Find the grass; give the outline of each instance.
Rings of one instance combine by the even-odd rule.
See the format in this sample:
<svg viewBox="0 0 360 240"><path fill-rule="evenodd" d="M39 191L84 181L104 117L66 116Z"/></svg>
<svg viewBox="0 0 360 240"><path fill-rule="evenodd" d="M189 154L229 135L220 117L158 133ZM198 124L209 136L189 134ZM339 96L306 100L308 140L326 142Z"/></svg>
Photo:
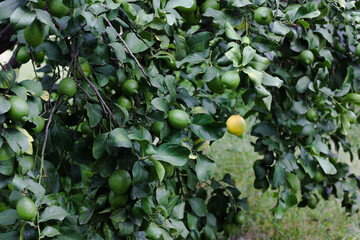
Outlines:
<svg viewBox="0 0 360 240"><path fill-rule="evenodd" d="M360 214L349 216L341 206L340 201L332 198L328 201L321 200L315 209L293 207L287 210L282 219L275 219L272 215L270 210L276 203L275 199L272 197L273 191L269 189L264 193L253 188L254 174L252 167L253 162L260 158L258 154L254 152L251 143L256 139L249 135L249 130L241 137L237 137L227 134L220 140L214 143L209 154L216 161L218 168L216 174L219 177L228 172L231 174L242 194L241 197L248 197L250 209L243 212L247 217L247 222L237 230L236 239L272 239L280 240L285 239L298 240L341 240L360 239L360 228L359 220ZM352 163L350 163L352 171L359 172L358 158ZM342 153L338 154L341 161L348 161L348 154ZM355 140L357 136L349 136L350 140ZM359 133L359 129L355 129L352 133Z"/></svg>

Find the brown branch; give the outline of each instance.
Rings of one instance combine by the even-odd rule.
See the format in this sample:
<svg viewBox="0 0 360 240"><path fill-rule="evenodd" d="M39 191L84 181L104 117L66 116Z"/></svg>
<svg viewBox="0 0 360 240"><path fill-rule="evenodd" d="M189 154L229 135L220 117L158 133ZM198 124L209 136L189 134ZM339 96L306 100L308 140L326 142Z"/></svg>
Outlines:
<svg viewBox="0 0 360 240"><path fill-rule="evenodd" d="M144 69L141 65L137 58L134 55L131 51L130 49L122 37L118 32L117 35L120 40L123 44L128 52L135 61L137 65L140 69L145 78L148 79L148 77ZM114 28L110 21L108 20L106 16L103 16L103 17L107 23L111 28Z"/></svg>
<svg viewBox="0 0 360 240"><path fill-rule="evenodd" d="M44 167L44 159L45 151L48 135L49 129L52 119L53 116L57 107L58 101L59 103L60 98L58 98L55 103L50 113L50 115L45 129L45 133L43 146L41 154L41 162L40 169L39 184L41 184L41 179L43 175Z"/></svg>
<svg viewBox="0 0 360 240"><path fill-rule="evenodd" d="M17 62L15 57L13 56L12 56L8 63L4 66L5 71L6 70L18 68L20 67L20 64Z"/></svg>
<svg viewBox="0 0 360 240"><path fill-rule="evenodd" d="M17 33L11 28L10 24L9 22L0 32L0 54L11 48L13 45L14 47L15 42L10 40L13 34Z"/></svg>
<svg viewBox="0 0 360 240"><path fill-rule="evenodd" d="M87 81L90 86L94 91L97 96L105 114L105 115L108 113L114 121L120 128L121 126L120 124L115 117L112 112L106 104L102 97L101 96L95 85L85 76L78 62L78 66L77 64L76 67L77 70L83 78Z"/></svg>

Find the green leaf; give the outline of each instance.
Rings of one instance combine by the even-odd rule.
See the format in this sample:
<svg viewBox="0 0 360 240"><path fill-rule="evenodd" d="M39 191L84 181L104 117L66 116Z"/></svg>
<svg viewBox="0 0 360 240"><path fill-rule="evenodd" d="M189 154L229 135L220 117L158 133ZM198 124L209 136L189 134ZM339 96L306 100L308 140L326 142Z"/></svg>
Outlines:
<svg viewBox="0 0 360 240"><path fill-rule="evenodd" d="M276 21L271 25L271 29L273 33L277 35L284 36L288 33L290 32L290 28L284 24L278 21Z"/></svg>
<svg viewBox="0 0 360 240"><path fill-rule="evenodd" d="M127 212L125 208L121 208L116 210L110 215L110 219L115 222L118 223L124 222L127 218L128 216Z"/></svg>
<svg viewBox="0 0 360 240"><path fill-rule="evenodd" d="M26 80L21 82L21 85L25 87L33 96L38 97L42 96L43 92L43 88L41 82L34 81L32 80Z"/></svg>
<svg viewBox="0 0 360 240"><path fill-rule="evenodd" d="M122 62L124 62L126 60L126 56L124 48L119 42L113 42L108 45L112 47L117 58L119 60Z"/></svg>
<svg viewBox="0 0 360 240"><path fill-rule="evenodd" d="M46 53L46 57L47 55L48 59L56 62L60 62L63 61L63 57L62 52L59 46L55 43L51 41L44 41L41 46L41 47Z"/></svg>
<svg viewBox="0 0 360 240"><path fill-rule="evenodd" d="M272 211L274 215L276 218L277 219L281 219L286 210L286 204L282 199L278 199L276 206L272 209Z"/></svg>
<svg viewBox="0 0 360 240"><path fill-rule="evenodd" d="M2 96L0 96L0 114L3 114L9 111L11 107L11 103Z"/></svg>
<svg viewBox="0 0 360 240"><path fill-rule="evenodd" d="M199 198L189 198L188 201L193 211L197 216L202 217L206 215L206 210L207 208L205 203L204 200L203 200Z"/></svg>
<svg viewBox="0 0 360 240"><path fill-rule="evenodd" d="M93 215L94 211L94 208L91 208L87 209L88 210L82 212L79 216L79 224L82 225L86 224L90 220Z"/></svg>
<svg viewBox="0 0 360 240"><path fill-rule="evenodd" d="M86 103L84 107L87 111L87 115L89 119L89 124L91 128L92 128L96 126L99 124L103 116L103 114L101 106L98 104L94 104Z"/></svg>
<svg viewBox="0 0 360 240"><path fill-rule="evenodd" d="M36 16L33 12L29 11L29 9L25 7L19 7L11 14L10 18L10 22L13 29L18 30L22 29L30 25L34 21Z"/></svg>
<svg viewBox="0 0 360 240"><path fill-rule="evenodd" d="M107 138L109 134L107 133L103 133L105 134L101 134L95 137L92 150L92 153L95 159L99 159L102 155L106 149L106 144Z"/></svg>
<svg viewBox="0 0 360 240"><path fill-rule="evenodd" d="M132 148L132 143L125 130L121 128L117 128L113 130L112 130L109 135L108 138L106 145L107 152L111 155L116 157L119 150L119 148Z"/></svg>
<svg viewBox="0 0 360 240"><path fill-rule="evenodd" d="M44 230L43 229L40 235L40 238L49 237L54 237L61 234L58 230L58 229L55 228L50 226L46 226Z"/></svg>
<svg viewBox="0 0 360 240"><path fill-rule="evenodd" d="M299 179L295 174L287 172L286 175L286 179L290 186L293 191L296 192L300 190L300 181Z"/></svg>
<svg viewBox="0 0 360 240"><path fill-rule="evenodd" d="M160 237L162 234L162 233L164 230L156 225L154 222L151 222L149 226L146 230L146 237L148 237L150 239L160 239Z"/></svg>
<svg viewBox="0 0 360 240"><path fill-rule="evenodd" d="M160 160L171 164L175 166L182 166L186 164L188 160L190 152L188 149L182 146L176 144L166 143L164 144L163 144L157 149L157 153L153 156L155 160Z"/></svg>
<svg viewBox="0 0 360 240"><path fill-rule="evenodd" d="M165 10L168 10L178 7L191 8L193 5L195 0L185 0L179 1L175 0L172 0L168 1L165 7Z"/></svg>
<svg viewBox="0 0 360 240"><path fill-rule="evenodd" d="M150 42L145 39L144 40L147 44L147 45L137 37L135 33L131 32L126 35L125 41L130 49L133 53L139 53L145 51L150 47L146 46L149 45L149 46L153 44L153 42Z"/></svg>
<svg viewBox="0 0 360 240"><path fill-rule="evenodd" d="M277 135L277 131L275 125L272 124L272 123L265 121L264 121L255 125L252 130L251 135L256 136L270 136Z"/></svg>
<svg viewBox="0 0 360 240"><path fill-rule="evenodd" d="M242 65L245 66L253 59L256 53L256 52L252 47L248 46L246 46L243 50L242 56L243 54L242 61Z"/></svg>
<svg viewBox="0 0 360 240"><path fill-rule="evenodd" d="M148 173L147 171L141 162L142 161L136 161L132 169L132 183L135 184L139 182L146 181L148 177Z"/></svg>
<svg viewBox="0 0 360 240"><path fill-rule="evenodd" d="M333 164L330 162L328 158L321 157L316 155L312 156L318 161L323 171L327 174L331 175L335 175L337 172L337 171Z"/></svg>
<svg viewBox="0 0 360 240"><path fill-rule="evenodd" d="M298 19L303 18L301 19L308 18L314 18L318 17L321 13L318 9L317 11L317 4L315 3L308 3L297 9L295 16L291 19L293 22Z"/></svg>
<svg viewBox="0 0 360 240"><path fill-rule="evenodd" d="M36 16L39 21L45 24L50 27L51 30L55 32L58 32L57 28L56 28L54 23L52 22L50 14L47 11L39 9L35 9Z"/></svg>
<svg viewBox="0 0 360 240"><path fill-rule="evenodd" d="M197 159L195 169L197 176L200 181L205 181L210 179L213 173L216 168L216 163L205 155L200 155Z"/></svg>
<svg viewBox="0 0 360 240"><path fill-rule="evenodd" d="M151 102L151 103L154 107L154 108L163 112L167 114L163 117L167 117L167 115L169 111L170 107L169 108L169 103L163 98L154 98Z"/></svg>
<svg viewBox="0 0 360 240"><path fill-rule="evenodd" d="M227 128L225 123L219 122L215 122L211 116L207 114L196 114L192 119L192 123L189 127L197 136L205 140L210 141L218 140L218 139L222 138L225 133Z"/></svg>
<svg viewBox="0 0 360 240"><path fill-rule="evenodd" d="M306 76L301 77L297 82L296 85L296 89L298 93L305 93L309 88L309 84L311 83L310 79Z"/></svg>
<svg viewBox="0 0 360 240"><path fill-rule="evenodd" d="M236 67L239 67L241 62L242 58L240 50L240 46L237 44L233 42L232 42L228 44L228 51L224 53L226 57L234 63L232 64Z"/></svg>
<svg viewBox="0 0 360 240"><path fill-rule="evenodd" d="M286 174L284 170L279 164L275 164L275 169L273 179L273 185L274 187L278 187L282 185L285 182L286 178Z"/></svg>
<svg viewBox="0 0 360 240"><path fill-rule="evenodd" d="M248 66L243 69L243 72L247 74L251 81L256 85L261 85L264 77L263 72L258 71L249 66Z"/></svg>
<svg viewBox="0 0 360 240"><path fill-rule="evenodd" d="M153 163L155 167L160 183L163 181L165 174L165 170L162 164L158 161L154 159L150 159Z"/></svg>
<svg viewBox="0 0 360 240"><path fill-rule="evenodd" d="M18 218L18 216L16 210L12 209L8 209L0 213L0 225L6 226L14 224Z"/></svg>
<svg viewBox="0 0 360 240"><path fill-rule="evenodd" d="M187 42L189 47L190 52L205 52L209 45L209 41L214 37L214 34L210 32L205 31L203 32L202 32L192 35Z"/></svg>
<svg viewBox="0 0 360 240"><path fill-rule="evenodd" d="M269 74L265 72L263 72L263 76L264 76L262 83L263 85L271 87L275 87L280 88L283 84L283 80L280 79L280 78L272 76Z"/></svg>
<svg viewBox="0 0 360 240"><path fill-rule="evenodd" d="M16 129L12 128L6 128L8 129L3 129L1 130L1 134L7 141L13 151L19 154L21 152L26 152L29 147L28 139L27 136L26 136Z"/></svg>
<svg viewBox="0 0 360 240"><path fill-rule="evenodd" d="M232 26L229 22L225 22L224 26L225 28L226 37L232 40L241 40L241 38L236 32L233 28Z"/></svg>
<svg viewBox="0 0 360 240"><path fill-rule="evenodd" d="M171 218L172 217L176 219L182 219L184 218L185 208L185 203L183 202L178 204L174 207L174 208L171 214Z"/></svg>
<svg viewBox="0 0 360 240"><path fill-rule="evenodd" d="M28 2L24 0L5 0L0 3L0 20L6 19L10 17L11 15L17 8L22 6L26 4Z"/></svg>
<svg viewBox="0 0 360 240"><path fill-rule="evenodd" d="M57 220L62 221L65 217L70 215L69 213L62 208L58 206L48 206L43 212L40 217L39 222L46 222L50 220Z"/></svg>

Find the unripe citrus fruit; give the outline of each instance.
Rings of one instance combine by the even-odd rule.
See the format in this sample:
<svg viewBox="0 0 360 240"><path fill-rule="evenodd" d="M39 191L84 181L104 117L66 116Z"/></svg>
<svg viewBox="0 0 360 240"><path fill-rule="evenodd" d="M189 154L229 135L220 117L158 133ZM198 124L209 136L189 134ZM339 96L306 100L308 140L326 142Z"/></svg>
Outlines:
<svg viewBox="0 0 360 240"><path fill-rule="evenodd" d="M139 86L138 82L132 79L126 81L125 82L122 87L123 93L127 96L133 96L139 93Z"/></svg>
<svg viewBox="0 0 360 240"><path fill-rule="evenodd" d="M38 52L33 52L34 57L36 61L37 62L39 63L43 61L45 56L45 52L42 50Z"/></svg>
<svg viewBox="0 0 360 240"><path fill-rule="evenodd" d="M239 74L235 71L227 71L222 75L221 80L223 86L228 89L236 89L238 86L240 82L240 78Z"/></svg>
<svg viewBox="0 0 360 240"><path fill-rule="evenodd" d="M309 207L309 208L314 209L316 208L317 202L317 198L313 195L311 195L309 201L308 199L308 203L307 203Z"/></svg>
<svg viewBox="0 0 360 240"><path fill-rule="evenodd" d="M21 98L16 96L12 96L9 100L11 104L11 107L7 114L10 119L16 122L17 121L25 121L28 116L30 111L27 102Z"/></svg>
<svg viewBox="0 0 360 240"><path fill-rule="evenodd" d="M89 63L86 59L82 57L78 57L78 62L83 73L84 73L85 77L89 77L89 76L91 73L91 67ZM76 74L77 78L82 79L82 74L81 76L80 72L76 71Z"/></svg>
<svg viewBox="0 0 360 240"><path fill-rule="evenodd" d="M324 177L322 173L320 172L322 171L317 170L314 177L315 182L317 182L318 183L323 181Z"/></svg>
<svg viewBox="0 0 360 240"><path fill-rule="evenodd" d="M314 109L309 109L306 114L307 121L308 119L310 122L314 122L318 121L319 117L319 116L316 110Z"/></svg>
<svg viewBox="0 0 360 240"><path fill-rule="evenodd" d="M118 196L112 191L109 192L108 200L112 209L117 209L121 207L125 206L126 203L128 198L128 194L118 195Z"/></svg>
<svg viewBox="0 0 360 240"><path fill-rule="evenodd" d="M235 223L239 225L243 225L246 221L246 219L245 215L240 212L238 212L235 216Z"/></svg>
<svg viewBox="0 0 360 240"><path fill-rule="evenodd" d="M19 48L16 54L16 61L21 64L23 64L29 61L31 57L30 53L26 51L26 47L24 46L23 46Z"/></svg>
<svg viewBox="0 0 360 240"><path fill-rule="evenodd" d="M171 126L176 129L181 130L185 128L189 125L191 124L191 122L189 116L185 111L177 109L174 109L169 112L168 120Z"/></svg>
<svg viewBox="0 0 360 240"><path fill-rule="evenodd" d="M202 8L202 13L207 12L205 11L209 8L211 8L215 10L219 10L220 8L220 4L218 0L207 0L203 3Z"/></svg>
<svg viewBox="0 0 360 240"><path fill-rule="evenodd" d="M209 82L206 83L208 87L213 93L217 93L220 94L224 93L224 87L222 85L221 79L219 77L215 77L214 79Z"/></svg>
<svg viewBox="0 0 360 240"><path fill-rule="evenodd" d="M231 223L226 222L223 224L223 228L225 232L229 235L232 235L235 230L235 225Z"/></svg>
<svg viewBox="0 0 360 240"><path fill-rule="evenodd" d="M125 108L128 112L131 110L133 105L132 100L124 96L120 96L117 101L116 103L121 106Z"/></svg>
<svg viewBox="0 0 360 240"><path fill-rule="evenodd" d="M117 195L119 195L123 194L129 189L131 182L131 177L129 173L125 170L121 169L117 169L119 170L115 170L114 173L110 176L108 181L110 189Z"/></svg>
<svg viewBox="0 0 360 240"><path fill-rule="evenodd" d="M342 102L345 103L347 103L360 104L360 94L354 93L349 93L347 94L342 98Z"/></svg>
<svg viewBox="0 0 360 240"><path fill-rule="evenodd" d="M272 21L273 17L272 11L269 8L265 7L259 7L259 8L255 10L254 17L255 21L259 24L262 25L266 25L270 23Z"/></svg>
<svg viewBox="0 0 360 240"><path fill-rule="evenodd" d="M155 136L160 137L161 129L163 128L164 124L164 123L160 121L158 121L154 122L151 126L151 130Z"/></svg>
<svg viewBox="0 0 360 240"><path fill-rule="evenodd" d="M300 53L299 58L300 62L305 65L309 65L313 63L314 59L314 55L313 54L310 50L305 50Z"/></svg>
<svg viewBox="0 0 360 240"><path fill-rule="evenodd" d="M20 198L17 203L16 208L17 213L20 219L27 221L32 221L35 219L37 211L37 208L33 201L29 198L24 196L25 197Z"/></svg>
<svg viewBox="0 0 360 240"><path fill-rule="evenodd" d="M28 43L31 47L35 48L44 42L45 36L45 31L44 26L38 19L34 20L32 24L28 26L24 29L24 36L26 43Z"/></svg>
<svg viewBox="0 0 360 240"><path fill-rule="evenodd" d="M66 15L69 10L69 8L68 7L64 5L62 0L49 0L48 4L49 12L54 16L60 18Z"/></svg>
<svg viewBox="0 0 360 240"><path fill-rule="evenodd" d="M73 78L69 77L62 79L59 84L57 90L59 94L59 95L66 96L69 98L73 97L75 95L76 91L76 83Z"/></svg>
<svg viewBox="0 0 360 240"><path fill-rule="evenodd" d="M246 127L246 123L244 119L239 115L232 115L232 116L228 118L226 122L227 128L227 130L230 134L238 136L240 135L245 131Z"/></svg>

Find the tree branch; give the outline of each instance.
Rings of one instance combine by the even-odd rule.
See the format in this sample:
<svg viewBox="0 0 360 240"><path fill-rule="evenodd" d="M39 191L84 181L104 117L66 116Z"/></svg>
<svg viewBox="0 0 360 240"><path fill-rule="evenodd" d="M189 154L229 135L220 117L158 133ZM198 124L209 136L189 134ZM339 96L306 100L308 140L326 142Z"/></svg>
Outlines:
<svg viewBox="0 0 360 240"><path fill-rule="evenodd" d="M148 77L144 69L138 60L131 51L130 49L122 37L118 32L117 35L120 40L123 44L128 52L135 61L137 65L140 69L145 78L148 79ZM105 17L107 16L103 16L103 17L107 23L110 27L114 28L110 21Z"/></svg>
<svg viewBox="0 0 360 240"><path fill-rule="evenodd" d="M9 22L0 32L0 54L11 48L13 45L14 47L15 42L10 40L13 34L17 33L11 28L10 24Z"/></svg>

